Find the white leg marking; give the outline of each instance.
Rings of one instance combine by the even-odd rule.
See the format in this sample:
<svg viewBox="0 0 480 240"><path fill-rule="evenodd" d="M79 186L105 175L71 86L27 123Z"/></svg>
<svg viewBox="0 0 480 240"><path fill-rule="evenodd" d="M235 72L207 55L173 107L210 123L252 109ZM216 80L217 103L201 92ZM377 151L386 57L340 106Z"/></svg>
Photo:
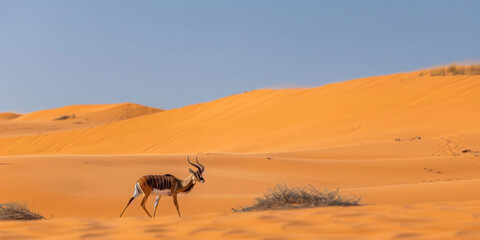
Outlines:
<svg viewBox="0 0 480 240"><path fill-rule="evenodd" d="M134 195L133 193L133 198L134 198L138 197L141 193L139 192L141 191L140 186L138 183L136 183L135 188Z"/></svg>
<svg viewBox="0 0 480 240"><path fill-rule="evenodd" d="M153 211L154 211L153 215L155 218L157 207L157 206L161 197L162 196L157 196L154 204L154 208Z"/></svg>

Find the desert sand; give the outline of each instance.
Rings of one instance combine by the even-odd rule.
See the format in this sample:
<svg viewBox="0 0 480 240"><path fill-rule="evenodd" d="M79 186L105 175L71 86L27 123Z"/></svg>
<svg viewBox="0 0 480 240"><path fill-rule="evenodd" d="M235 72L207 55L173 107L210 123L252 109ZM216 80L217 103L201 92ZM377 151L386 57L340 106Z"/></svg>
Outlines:
<svg viewBox="0 0 480 240"><path fill-rule="evenodd" d="M95 105L77 105L25 114L0 113L0 202L25 202L32 209L49 219L29 222L0 222L0 239L157 239L161 238L192 239L228 239L232 238L271 239L480 239L480 94L480 76L427 76L414 72L352 80L315 88L274 90L266 89L248 92L205 103L164 111L135 104ZM364 207L337 207L245 213L233 213L230 208L248 204L277 183L293 186L310 184L318 188L340 189L343 194L361 196ZM171 197L162 197L156 219L148 219L136 199L120 220L118 216L133 192L135 182L141 175L170 173L180 178L188 176L186 154L197 155L206 168L204 184L198 183L190 193L178 196L182 218L178 218ZM147 202L148 209L152 212L154 197ZM64 120L52 120L64 115L75 116Z"/></svg>

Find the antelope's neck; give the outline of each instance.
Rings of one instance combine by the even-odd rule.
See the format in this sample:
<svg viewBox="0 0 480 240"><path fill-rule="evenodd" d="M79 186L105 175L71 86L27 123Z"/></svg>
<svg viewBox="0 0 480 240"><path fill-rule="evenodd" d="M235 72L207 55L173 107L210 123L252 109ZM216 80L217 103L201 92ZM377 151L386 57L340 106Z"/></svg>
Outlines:
<svg viewBox="0 0 480 240"><path fill-rule="evenodd" d="M195 184L194 177L192 173L191 175L190 175L186 178L181 181L182 189L189 188L190 186Z"/></svg>

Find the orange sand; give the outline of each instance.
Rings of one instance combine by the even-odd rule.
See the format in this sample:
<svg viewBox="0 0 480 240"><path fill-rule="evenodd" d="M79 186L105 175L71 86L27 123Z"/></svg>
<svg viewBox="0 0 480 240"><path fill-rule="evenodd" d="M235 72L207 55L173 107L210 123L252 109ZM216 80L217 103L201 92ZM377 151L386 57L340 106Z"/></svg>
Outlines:
<svg viewBox="0 0 480 240"><path fill-rule="evenodd" d="M480 211L480 201L473 202L405 205L381 205L349 208L335 207L316 209L247 213L236 214L215 212L189 216L179 218L175 216L162 216L151 220L144 217L118 218L67 218L30 222L0 222L0 238L5 239L155 239L283 239L287 240L308 239L375 239L379 240L392 239L480 239L480 225L478 218Z"/></svg>
<svg viewBox="0 0 480 240"><path fill-rule="evenodd" d="M316 239L320 238L359 239L479 239L480 191L480 117L480 83L480 76L457 76L437 77L419 76L417 72L361 79L309 89L259 90L236 95L210 102L164 111L133 104L72 106L22 115L12 119L0 117L0 202L19 201L28 203L31 208L52 219L27 223L19 222L0 222L0 238L99 239L153 239L163 237L186 239L200 237L204 239L246 238L253 239ZM357 194L367 206L234 214L230 208L249 203L278 182L293 185L311 184L318 187L339 188L344 194ZM161 197L157 219L147 219L137 200L127 209L124 220L117 217L132 194L135 181L144 174L173 174L180 178L187 176L186 153L197 154L206 167L204 184L198 184L190 194L178 196L183 217L178 219L171 197ZM75 119L52 121L58 116L75 114ZM153 204L152 196L146 205L151 212Z"/></svg>

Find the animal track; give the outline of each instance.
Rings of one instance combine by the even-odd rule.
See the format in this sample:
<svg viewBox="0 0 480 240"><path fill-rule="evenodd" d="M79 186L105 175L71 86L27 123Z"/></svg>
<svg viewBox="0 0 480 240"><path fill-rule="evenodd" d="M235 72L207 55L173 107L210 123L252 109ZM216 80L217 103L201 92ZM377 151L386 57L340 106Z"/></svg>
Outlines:
<svg viewBox="0 0 480 240"><path fill-rule="evenodd" d="M440 147L437 151L432 154L435 156L459 156L461 152L461 149L466 149L462 147L461 147L459 143L464 140L464 136L462 135L458 135L456 136L442 137L440 138L441 144L440 142Z"/></svg>
<svg viewBox="0 0 480 240"><path fill-rule="evenodd" d="M396 138L395 141L411 141L416 140L420 140L423 138L420 136L414 136L416 137L404 138Z"/></svg>
<svg viewBox="0 0 480 240"><path fill-rule="evenodd" d="M442 174L442 172L438 170L436 170L432 168L426 168L425 166L424 170L430 172L440 174Z"/></svg>

